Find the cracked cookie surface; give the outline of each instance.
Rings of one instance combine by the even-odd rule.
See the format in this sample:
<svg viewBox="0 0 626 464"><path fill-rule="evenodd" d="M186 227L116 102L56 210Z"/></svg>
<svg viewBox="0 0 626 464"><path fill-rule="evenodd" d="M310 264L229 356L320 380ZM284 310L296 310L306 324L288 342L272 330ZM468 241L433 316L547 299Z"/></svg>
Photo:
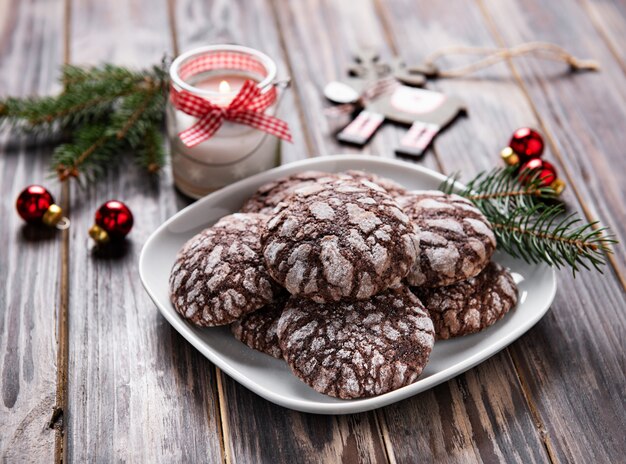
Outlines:
<svg viewBox="0 0 626 464"><path fill-rule="evenodd" d="M513 307L517 304L518 296L517 286L508 270L496 263L490 262L486 268L478 275L466 281L460 282L447 287L433 288L420 287L412 289L428 310L434 324L437 339L446 339L478 332L492 325L500 319Z"/></svg>
<svg viewBox="0 0 626 464"><path fill-rule="evenodd" d="M251 213L255 213L272 214L276 206L281 202L288 198L296 189L317 183L322 184L334 181L343 178L351 178L344 174L332 173L310 170L277 179L262 186L245 202L241 209L242 212Z"/></svg>
<svg viewBox="0 0 626 464"><path fill-rule="evenodd" d="M483 214L468 200L456 194L448 194L438 191L412 191L397 199L398 203L419 229L419 249L417 259L406 279L410 285L432 287L446 286L473 277L482 271L488 263L496 247L496 240L490 224Z"/></svg>
<svg viewBox="0 0 626 464"><path fill-rule="evenodd" d="M222 218L216 224L193 237L181 248L171 272L169 281L170 289L170 297L174 307L184 318L199 326L210 326L225 325L273 301L278 288L265 269L261 252L260 238L268 217L260 214L245 214L237 213Z"/></svg>
<svg viewBox="0 0 626 464"><path fill-rule="evenodd" d="M312 301L291 297L278 323L278 335L283 355L294 374L317 391L321 393L345 399L359 398L383 394L414 382L421 373L429 358L434 342L434 331L432 322L420 301L406 287L402 286L379 294L365 301L319 304Z"/></svg>
<svg viewBox="0 0 626 464"><path fill-rule="evenodd" d="M367 180L376 184L382 187L394 198L403 195L407 193L407 189L403 186L392 180L369 172L357 170L349 170L344 173L358 180Z"/></svg>
<svg viewBox="0 0 626 464"><path fill-rule="evenodd" d="M376 184L365 180L339 180L323 184L311 184L295 190L288 202L279 204L273 217L268 221L266 231L263 237L263 253L269 274L292 294L308 298L320 303L332 301L366 299L390 287L399 285L415 261L418 247L416 227L389 194Z"/></svg>
<svg viewBox="0 0 626 464"><path fill-rule="evenodd" d="M342 179L368 180L381 186L393 197L404 195L407 191L404 187L392 180L365 171L351 170L345 172L333 173L310 170L284 177L268 183L260 187L244 204L241 209L241 212L271 214L279 203L286 200L296 189L309 185L317 183L322 184Z"/></svg>
<svg viewBox="0 0 626 464"><path fill-rule="evenodd" d="M239 320L231 324L231 331L235 337L249 347L262 352L279 359L283 358L278 339L277 332L278 321L284 309L289 296L286 292L273 302L263 307L258 310L244 316Z"/></svg>

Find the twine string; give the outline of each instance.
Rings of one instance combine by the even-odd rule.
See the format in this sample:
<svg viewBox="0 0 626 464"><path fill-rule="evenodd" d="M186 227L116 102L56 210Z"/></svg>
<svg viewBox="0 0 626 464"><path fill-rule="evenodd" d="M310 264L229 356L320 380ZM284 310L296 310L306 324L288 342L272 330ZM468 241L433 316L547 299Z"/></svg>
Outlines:
<svg viewBox="0 0 626 464"><path fill-rule="evenodd" d="M428 77L454 78L467 75L505 60L525 55L534 55L543 59L567 63L573 71L598 71L600 67L599 63L593 60L579 59L558 45L544 42L530 42L507 48L501 48L454 46L442 48L429 55L424 61L424 65L428 70ZM484 55L484 57L470 64L446 70L439 69L435 64L438 59L451 55Z"/></svg>

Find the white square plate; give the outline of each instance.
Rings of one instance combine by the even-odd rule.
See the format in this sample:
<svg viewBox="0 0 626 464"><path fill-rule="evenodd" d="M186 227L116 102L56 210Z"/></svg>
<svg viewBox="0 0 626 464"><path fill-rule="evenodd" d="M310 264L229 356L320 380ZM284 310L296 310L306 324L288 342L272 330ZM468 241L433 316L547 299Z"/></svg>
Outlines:
<svg viewBox="0 0 626 464"><path fill-rule="evenodd" d="M429 362L419 379L409 386L375 397L352 400L342 400L319 394L295 377L284 362L251 349L234 338L227 327L211 328L197 328L183 320L173 308L168 297L168 280L177 252L187 240L225 215L236 212L247 198L260 186L274 179L305 170L317 170L335 172L356 169L368 171L394 180L410 189L436 189L445 178L441 174L406 162L359 155L338 155L310 159L286 165L242 180L207 196L184 209L160 226L148 239L141 253L139 267L141 279L146 290L163 315L181 335L224 372L254 392L274 403L300 411L324 414L340 414L361 412L390 404L419 393L462 373L498 352L530 329L548 310L556 291L555 272L546 265L530 265L504 254L496 254L495 260L511 269L519 286L520 296L518 306L492 327L480 333L436 343Z"/></svg>

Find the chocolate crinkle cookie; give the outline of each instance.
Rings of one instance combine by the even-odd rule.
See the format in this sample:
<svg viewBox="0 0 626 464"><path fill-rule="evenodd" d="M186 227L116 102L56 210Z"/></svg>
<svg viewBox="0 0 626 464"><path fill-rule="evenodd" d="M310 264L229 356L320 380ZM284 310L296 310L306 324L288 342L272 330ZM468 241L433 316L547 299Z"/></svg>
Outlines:
<svg viewBox="0 0 626 464"><path fill-rule="evenodd" d="M291 297L278 323L278 335L283 355L294 374L318 392L340 398L349 399L379 395L413 383L421 373L429 358L434 342L434 331L432 323L420 301L405 286L381 293L366 301L319 304L309 300Z"/></svg>
<svg viewBox="0 0 626 464"><path fill-rule="evenodd" d="M266 271L261 253L260 236L268 218L259 214L233 214L223 218L213 226L190 239L179 252L169 280L171 301L176 310L186 319L199 326L215 326L228 324L248 313L258 309L274 300L278 288Z"/></svg>
<svg viewBox="0 0 626 464"><path fill-rule="evenodd" d="M490 326L499 320L512 308L517 304L518 296L517 287L510 273L504 267L492 261L481 273L474 277L447 287L433 288L413 288L414 293L418 296L428 310L434 324L437 339L446 339L478 332Z"/></svg>
<svg viewBox="0 0 626 464"><path fill-rule="evenodd" d="M279 359L283 358L277 335L277 329L278 321L286 305L289 295L285 292L273 302L254 312L246 315L242 318L231 325L231 330L234 336L249 347L267 354Z"/></svg>
<svg viewBox="0 0 626 464"><path fill-rule="evenodd" d="M295 189L308 185L328 183L343 178L347 179L351 177L345 174L331 173L311 170L295 174L275 180L260 187L242 206L241 211L248 213L253 212L267 214L271 214L276 206L292 194Z"/></svg>
<svg viewBox="0 0 626 464"><path fill-rule="evenodd" d="M415 261L418 244L415 226L392 198L379 186L369 181L340 180L324 184L313 184L296 189L288 201L278 206L274 216L269 220L263 239L263 253L269 274L292 294L308 298L320 303L341 300L363 300L401 282Z"/></svg>
<svg viewBox="0 0 626 464"><path fill-rule="evenodd" d="M379 176L375 174L363 171L355 170L349 170L344 173L350 176L357 180L368 180L382 187L394 198L407 194L407 189L403 186L392 180L384 177Z"/></svg>
<svg viewBox="0 0 626 464"><path fill-rule="evenodd" d="M414 191L396 199L404 211L419 228L419 249L417 259L407 277L407 282L414 286L436 287L449 285L473 277L482 271L488 263L496 247L496 240L490 224L483 214L468 200L456 194L448 194L438 191Z"/></svg>

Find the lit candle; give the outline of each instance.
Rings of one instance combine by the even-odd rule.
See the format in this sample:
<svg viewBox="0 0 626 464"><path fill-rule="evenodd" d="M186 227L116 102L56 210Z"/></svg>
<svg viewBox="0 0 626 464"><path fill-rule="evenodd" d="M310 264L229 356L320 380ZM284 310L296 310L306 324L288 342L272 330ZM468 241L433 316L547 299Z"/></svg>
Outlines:
<svg viewBox="0 0 626 464"><path fill-rule="evenodd" d="M210 138L193 147L186 146L177 135L197 123L196 118L177 109L170 105L168 109L168 137L170 141L174 179L176 186L184 193L194 198L198 198L237 180L274 167L278 164L278 138L249 126L225 121L218 131ZM173 84L179 90L184 90L207 100L216 105L226 107L231 103L247 80L256 81L261 88L265 88L274 82L276 74L276 64L267 56L255 50L243 47L226 45L206 47L189 52L177 58L173 63L170 72ZM225 63L253 63L236 70L231 66L220 69L213 69L183 78L186 67L196 69L193 63L215 56L221 56L227 53L242 59L225 61ZM276 101L264 111L274 116L276 109Z"/></svg>
<svg viewBox="0 0 626 464"><path fill-rule="evenodd" d="M194 84L194 87L214 93L219 94L210 99L213 103L223 106L227 106L238 93L246 80L251 78L235 74L230 75L222 75L212 76Z"/></svg>

